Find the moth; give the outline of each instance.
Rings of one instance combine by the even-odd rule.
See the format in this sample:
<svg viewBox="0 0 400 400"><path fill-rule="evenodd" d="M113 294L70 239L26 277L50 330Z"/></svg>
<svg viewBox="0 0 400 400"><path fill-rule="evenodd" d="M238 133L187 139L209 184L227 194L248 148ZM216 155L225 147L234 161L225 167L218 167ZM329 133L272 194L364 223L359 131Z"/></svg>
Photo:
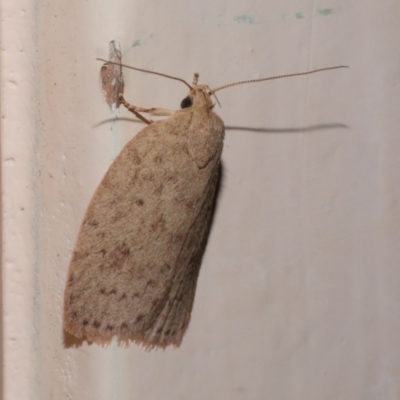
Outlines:
<svg viewBox="0 0 400 400"><path fill-rule="evenodd" d="M121 345L132 341L149 349L180 345L189 323L201 263L210 229L220 172L220 163L224 137L224 122L214 113L212 97L217 91L234 85L306 74L342 67L338 66L300 73L239 82L213 89L206 85L199 85L197 72L191 85L181 79L149 71L145 71L179 80L189 87L189 94L181 101L181 110L149 109L129 105L120 92L118 101L148 125L129 141L112 164L99 185L88 207L81 226L70 263L64 297L64 330L72 335L100 344L107 344L115 337ZM168 116L165 120L153 122L144 117L143 113L159 116Z"/></svg>

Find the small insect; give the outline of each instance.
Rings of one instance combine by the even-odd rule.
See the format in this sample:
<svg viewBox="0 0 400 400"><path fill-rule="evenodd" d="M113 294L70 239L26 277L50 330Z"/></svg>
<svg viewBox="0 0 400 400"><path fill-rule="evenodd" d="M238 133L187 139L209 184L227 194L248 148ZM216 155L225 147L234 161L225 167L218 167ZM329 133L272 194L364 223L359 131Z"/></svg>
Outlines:
<svg viewBox="0 0 400 400"><path fill-rule="evenodd" d="M122 56L119 47L119 42L111 41L109 45L109 62L105 63L101 68L100 74L103 94L107 103L110 107L114 107L118 108L120 104L119 96L124 90L124 82L121 63Z"/></svg>
<svg viewBox="0 0 400 400"><path fill-rule="evenodd" d="M224 123L213 111L214 104L211 98L218 90L240 84L274 79L345 67L339 66L300 73L234 83L214 89L198 84L199 74L195 74L191 85L179 78L122 65L129 68L168 77L182 82L189 87L189 94L181 101L181 110L149 109L133 106L126 102L121 91L118 100L147 125L124 148L112 164L99 185L88 207L81 226L70 264L64 296L64 330L73 335L100 344L107 344L115 337L120 344L135 342L149 349L180 345L189 323L202 258L209 234L220 173L220 162L224 137ZM140 113L170 118L152 123Z"/></svg>

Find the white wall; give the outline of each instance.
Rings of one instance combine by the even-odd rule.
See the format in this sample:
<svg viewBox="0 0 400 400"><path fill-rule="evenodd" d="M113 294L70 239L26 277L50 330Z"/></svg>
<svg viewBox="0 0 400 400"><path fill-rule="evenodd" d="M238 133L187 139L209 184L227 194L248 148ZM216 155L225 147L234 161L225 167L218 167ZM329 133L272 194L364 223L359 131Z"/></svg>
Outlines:
<svg viewBox="0 0 400 400"><path fill-rule="evenodd" d="M316 1L304 0L188 1L2 0L1 111L2 142L4 399L94 399L186 399L363 400L400 399L400 212L399 58L398 44L400 9L398 1ZM62 330L62 297L69 260L82 216L97 184L121 148L142 126L128 121L115 122L100 91L98 57L108 57L108 42L115 39L121 42L124 62L191 80L193 71L200 71L200 81L213 87L235 81L345 64L351 69L230 88L217 94L223 107L215 109L229 127L265 128L266 132L227 130L223 157L224 178L213 228L202 267L191 323L180 349L146 352L133 344L128 348L88 346L64 348ZM139 106L177 108L187 89L180 83L125 70L126 99ZM125 110L117 115L132 119Z"/></svg>

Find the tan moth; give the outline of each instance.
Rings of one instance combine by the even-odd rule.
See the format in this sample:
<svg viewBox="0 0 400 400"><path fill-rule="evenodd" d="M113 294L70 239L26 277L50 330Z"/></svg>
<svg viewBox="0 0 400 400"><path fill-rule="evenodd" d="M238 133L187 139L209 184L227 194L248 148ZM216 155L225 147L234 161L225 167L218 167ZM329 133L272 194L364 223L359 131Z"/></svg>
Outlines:
<svg viewBox="0 0 400 400"><path fill-rule="evenodd" d="M300 73L240 82L212 89L205 85L198 85L198 74L194 74L192 85L178 78L126 66L133 69L169 77L181 81L191 89L181 104L181 110L149 109L132 106L125 101L121 91L119 98L121 103L147 124L124 148L112 164L95 192L84 217L70 263L64 297L64 330L72 335L100 344L107 344L115 337L119 343L135 342L149 349L154 347L179 346L189 323L199 271L210 228L220 171L220 162L224 137L224 123L214 112L211 97L218 90L238 84L268 80L345 67L339 66ZM147 120L141 113L170 117L164 120L155 122Z"/></svg>

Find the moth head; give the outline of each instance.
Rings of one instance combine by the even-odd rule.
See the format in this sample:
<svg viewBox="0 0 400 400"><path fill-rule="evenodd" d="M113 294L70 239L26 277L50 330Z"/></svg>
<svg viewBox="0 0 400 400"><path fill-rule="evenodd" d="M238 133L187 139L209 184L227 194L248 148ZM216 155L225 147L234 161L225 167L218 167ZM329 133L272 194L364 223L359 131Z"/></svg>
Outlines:
<svg viewBox="0 0 400 400"><path fill-rule="evenodd" d="M210 110L214 107L214 105L210 97L210 89L208 85L198 85L199 73L194 73L192 84L189 94L182 100L181 105L181 109L184 109L192 107L201 108L206 108Z"/></svg>
<svg viewBox="0 0 400 400"><path fill-rule="evenodd" d="M210 97L209 91L211 91L207 85L197 85L192 88L186 97L182 100L181 105L181 109L187 109L193 107L197 108L201 108L212 109L214 105Z"/></svg>

